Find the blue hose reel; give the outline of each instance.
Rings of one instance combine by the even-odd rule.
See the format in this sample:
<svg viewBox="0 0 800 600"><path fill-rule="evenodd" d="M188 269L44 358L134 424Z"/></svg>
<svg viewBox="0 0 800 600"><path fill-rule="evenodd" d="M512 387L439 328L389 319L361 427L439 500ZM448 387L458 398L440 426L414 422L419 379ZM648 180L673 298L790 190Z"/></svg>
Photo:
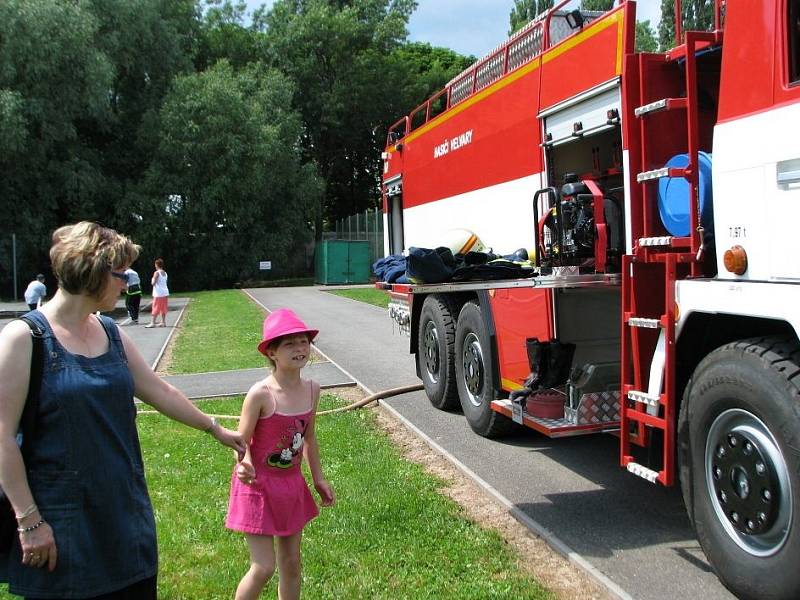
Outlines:
<svg viewBox="0 0 800 600"><path fill-rule="evenodd" d="M662 223L670 235L677 237L685 237L690 234L691 218L689 212L690 200L690 189L689 182L682 177L673 177L659 180L658 191L658 209ZM705 237L713 236L712 168L712 158L710 154L703 152L699 152L699 166L698 187L701 218L701 224L705 231ZM666 163L665 168L685 168L689 162L687 153L674 156Z"/></svg>

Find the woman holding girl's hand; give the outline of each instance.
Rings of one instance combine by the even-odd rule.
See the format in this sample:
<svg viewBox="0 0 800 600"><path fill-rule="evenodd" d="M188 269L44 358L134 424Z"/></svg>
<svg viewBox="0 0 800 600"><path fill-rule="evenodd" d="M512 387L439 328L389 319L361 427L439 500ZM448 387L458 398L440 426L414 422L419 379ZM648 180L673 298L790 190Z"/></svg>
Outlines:
<svg viewBox="0 0 800 600"><path fill-rule="evenodd" d="M32 598L91 598L97 596L146 600L156 599L157 552L155 522L147 488L136 424L134 395L167 416L210 435L242 456L246 448L241 434L223 428L197 408L182 393L156 376L127 335L109 318L95 313L113 310L127 280L125 271L138 257L140 247L113 230L88 222L56 229L49 257L60 287L50 303L25 315L42 331L43 366L33 426L22 439L24 458L16 438L27 399L33 346L30 328L20 320L9 323L0 333L0 484L16 512L19 536L6 559L10 593Z"/></svg>

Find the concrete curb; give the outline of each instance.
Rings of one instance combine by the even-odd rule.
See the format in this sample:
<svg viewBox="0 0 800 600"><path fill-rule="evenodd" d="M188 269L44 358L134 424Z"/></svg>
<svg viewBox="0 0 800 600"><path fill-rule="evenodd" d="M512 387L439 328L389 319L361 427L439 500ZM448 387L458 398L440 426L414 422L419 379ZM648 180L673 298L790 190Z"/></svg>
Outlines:
<svg viewBox="0 0 800 600"><path fill-rule="evenodd" d="M151 367L153 371L157 371L157 368L178 326L191 300L190 298L184 304L177 318L153 363Z"/></svg>

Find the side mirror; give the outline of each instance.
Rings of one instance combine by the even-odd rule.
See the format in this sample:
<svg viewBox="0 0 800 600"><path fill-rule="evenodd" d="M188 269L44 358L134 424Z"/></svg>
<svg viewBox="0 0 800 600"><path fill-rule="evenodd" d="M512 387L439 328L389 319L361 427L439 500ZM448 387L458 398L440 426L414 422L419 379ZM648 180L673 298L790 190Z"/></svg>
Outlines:
<svg viewBox="0 0 800 600"><path fill-rule="evenodd" d="M575 9L566 14L565 18L570 28L574 30L582 28L584 24L584 19L582 14L579 9Z"/></svg>

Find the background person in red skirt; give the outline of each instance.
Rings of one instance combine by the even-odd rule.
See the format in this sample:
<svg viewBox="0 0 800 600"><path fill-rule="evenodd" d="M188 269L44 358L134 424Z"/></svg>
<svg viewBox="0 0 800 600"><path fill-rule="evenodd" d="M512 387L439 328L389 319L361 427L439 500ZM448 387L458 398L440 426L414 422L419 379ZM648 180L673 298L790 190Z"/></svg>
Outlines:
<svg viewBox="0 0 800 600"><path fill-rule="evenodd" d="M166 317L168 309L168 303L169 291L167 283L169 278L164 268L164 263L163 259L159 258L154 262L155 270L151 279L153 300L151 310L151 322L145 327L150 328L158 326L161 327L166 327ZM161 316L161 325L157 324L159 315Z"/></svg>

